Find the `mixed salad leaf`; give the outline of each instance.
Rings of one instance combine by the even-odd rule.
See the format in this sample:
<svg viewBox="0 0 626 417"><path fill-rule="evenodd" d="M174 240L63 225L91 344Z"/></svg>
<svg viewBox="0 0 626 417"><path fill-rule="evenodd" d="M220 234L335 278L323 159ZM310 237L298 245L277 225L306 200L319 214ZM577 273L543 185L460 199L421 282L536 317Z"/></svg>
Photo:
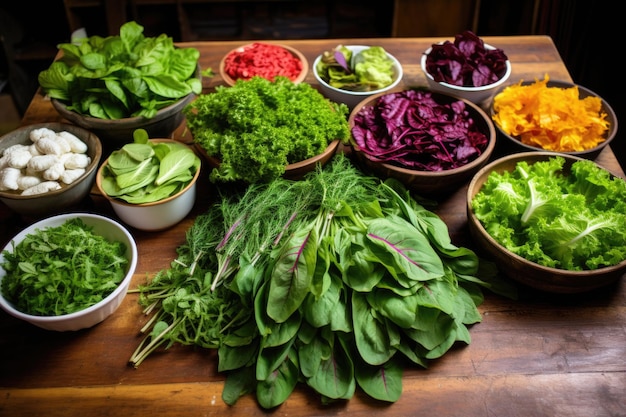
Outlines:
<svg viewBox="0 0 626 417"><path fill-rule="evenodd" d="M352 140L357 149L372 161L389 163L410 169L434 172L458 168L479 157L487 147L489 138L472 117L465 103L461 100L443 100L433 95L430 91L417 88L383 95L373 104L362 107L354 118L354 124L352 128Z"/></svg>
<svg viewBox="0 0 626 417"><path fill-rule="evenodd" d="M477 87L491 84L497 81L504 75L508 58L501 48L487 49L483 40L471 31L467 30L455 36L454 42L447 41L432 45L431 49L426 58L426 69L436 82L444 82L452 85L470 87Z"/></svg>
<svg viewBox="0 0 626 417"><path fill-rule="evenodd" d="M223 198L196 219L178 253L178 259L139 288L141 303L152 317L142 331L147 335L130 358L131 365L138 366L156 349L180 343L218 349L218 370L228 375L221 398L232 405L243 395L253 392L262 408L274 408L286 400L299 382L314 389L325 402L351 398L358 387L373 398L390 403L398 400L402 392L402 374L404 366L428 366L429 361L441 357L456 343L470 343L469 326L482 320L477 307L483 300L482 288L515 297L514 288L498 277L494 264L481 260L473 251L452 244L444 221L418 203L398 181L365 176L341 153L323 168L319 167L299 182L279 178L267 184L254 184L239 195Z"/></svg>
<svg viewBox="0 0 626 417"><path fill-rule="evenodd" d="M140 116L151 119L161 109L192 93L199 94L202 90L202 84L197 72L200 53L196 48L176 48L171 37L164 34L154 37L144 37L142 26L132 21L121 26L119 35L104 37L95 35L79 39L74 43L63 43L58 46L63 55L38 75L38 81L43 90L50 98L57 99L67 105L68 110L91 117L113 120Z"/></svg>
<svg viewBox="0 0 626 417"><path fill-rule="evenodd" d="M472 210L486 230L495 240L512 252L541 265L573 271L590 270L618 264L626 258L626 181L612 175L589 160L574 161L568 171L563 156L557 156L530 164L524 161L518 162L514 170L500 173L493 171L471 202Z"/></svg>
<svg viewBox="0 0 626 417"><path fill-rule="evenodd" d="M378 90L392 84L394 80L393 62L389 57L385 49L379 46L372 46L354 54L350 49L343 45L338 45L333 50L324 51L315 69L320 78L333 87L340 89L359 92Z"/></svg>

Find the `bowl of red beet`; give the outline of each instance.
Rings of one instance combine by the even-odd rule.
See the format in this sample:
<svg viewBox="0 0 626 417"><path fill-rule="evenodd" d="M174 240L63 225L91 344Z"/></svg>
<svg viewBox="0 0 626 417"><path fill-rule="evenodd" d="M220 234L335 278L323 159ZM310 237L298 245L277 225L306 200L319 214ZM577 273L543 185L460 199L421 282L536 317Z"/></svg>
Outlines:
<svg viewBox="0 0 626 417"><path fill-rule="evenodd" d="M292 82L297 83L303 82L308 73L308 61L304 55L296 49L287 45L269 42L254 42L232 49L220 60L219 71L226 84L232 86L239 80L247 80L258 75L271 81L277 76L289 78Z"/></svg>
<svg viewBox="0 0 626 417"><path fill-rule="evenodd" d="M494 151L496 140L495 128L489 116L477 105L468 100L422 87L380 93L360 102L349 115L352 151L356 162L364 171L384 179L390 177L399 180L409 189L423 196L436 198L445 196L467 184L475 173L486 164Z"/></svg>
<svg viewBox="0 0 626 417"><path fill-rule="evenodd" d="M493 95L495 91L507 81L511 74L511 63L503 50L488 44L469 30L456 35L454 41L446 41L434 44L425 51L421 58L421 67L431 90L454 95L471 101L482 106Z"/></svg>

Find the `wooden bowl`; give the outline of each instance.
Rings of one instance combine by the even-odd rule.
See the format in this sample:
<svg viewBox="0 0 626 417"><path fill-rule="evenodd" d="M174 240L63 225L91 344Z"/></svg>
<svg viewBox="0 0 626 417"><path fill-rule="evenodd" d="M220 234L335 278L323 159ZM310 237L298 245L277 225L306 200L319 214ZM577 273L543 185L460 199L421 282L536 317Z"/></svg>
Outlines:
<svg viewBox="0 0 626 417"><path fill-rule="evenodd" d="M626 259L616 265L593 270L573 271L544 266L526 259L512 252L499 243L489 234L475 214L472 208L472 201L475 195L479 192L492 172L500 173L513 171L518 162L525 161L530 164L540 161L544 161L556 155L550 152L523 152L502 157L490 163L481 169L474 177L468 186L466 207L469 231L475 246L487 258L493 260L501 271L510 278L529 287L543 291L554 293L581 293L605 286L619 280L626 272ZM566 159L562 172L566 175L574 162L584 158L561 154Z"/></svg>
<svg viewBox="0 0 626 417"><path fill-rule="evenodd" d="M286 165L284 174L282 176L283 178L293 180L299 180L306 174L316 169L317 164L324 166L333 156L336 152L339 146L340 140L333 140L322 153L302 161ZM220 164L220 160L213 156L208 155L202 146L196 143L195 145L196 151L204 157L210 168L217 168Z"/></svg>
<svg viewBox="0 0 626 417"><path fill-rule="evenodd" d="M296 49L287 45L264 41L263 44L267 44L277 46L288 51L290 53L302 63L302 70L298 76L291 81L297 84L304 81L308 73L308 61L302 53ZM226 71L225 67L227 58L233 54L238 54L251 47L256 43L260 43L259 41L254 43L246 44L230 50L221 60L219 66L219 73L226 84L232 86L236 83L237 79L232 78Z"/></svg>
<svg viewBox="0 0 626 417"><path fill-rule="evenodd" d="M602 150L614 140L618 129L618 120L614 111L610 105L596 93L582 86L570 82L554 80L549 80L546 85L551 88L567 88L578 87L579 97L581 99L591 96L600 97L601 101L601 111L607 115L606 119L609 123L609 127L604 136L605 140L593 148L581 151L563 152L558 152L544 149L523 143L518 137L507 134L501 128L497 122L494 122L498 137L503 139L501 142L506 151L520 152L537 151L559 153L580 157L593 160L599 155ZM496 114L493 106L495 97L503 91L508 85L502 86L494 93L489 106L489 113L492 120ZM520 84L525 85L534 84L536 81L525 81Z"/></svg>
<svg viewBox="0 0 626 417"><path fill-rule="evenodd" d="M385 163L372 160L355 145L352 137L352 146L356 161L360 164L364 171L371 173L383 179L391 177L400 181L409 189L421 195L436 198L448 195L469 182L474 174L487 163L494 150L496 142L496 135L494 126L487 114L477 105L470 101L442 93L432 92L434 98L441 104L460 100L464 102L467 110L478 127L488 138L487 146L477 158L460 167L442 171L426 171L407 168L390 163ZM351 111L349 118L349 124L351 131L355 124L355 117L364 107L375 105L380 98L388 94L393 94L402 90L395 90L377 94L362 101Z"/></svg>
<svg viewBox="0 0 626 417"><path fill-rule="evenodd" d="M80 206L88 198L95 181L96 174L103 152L101 141L97 135L81 127L66 123L50 122L52 123L42 123L24 126L6 134L0 138L0 156L3 151L13 145L31 145L30 134L33 129L45 128L50 129L58 133L65 131L71 133L83 141L87 146L87 154L91 160L83 175L70 184L62 184L60 189L41 194L29 195L22 195L17 191L8 190L0 191L0 201L20 216L35 219L61 213Z"/></svg>

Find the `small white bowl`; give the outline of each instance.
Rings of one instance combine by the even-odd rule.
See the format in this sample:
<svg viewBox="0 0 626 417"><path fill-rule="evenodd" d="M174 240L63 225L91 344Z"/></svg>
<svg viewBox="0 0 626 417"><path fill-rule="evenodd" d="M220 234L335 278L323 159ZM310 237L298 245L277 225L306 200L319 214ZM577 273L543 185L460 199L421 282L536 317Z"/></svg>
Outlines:
<svg viewBox="0 0 626 417"><path fill-rule="evenodd" d="M39 221L26 228L16 235L5 247L3 251L13 252L13 245L17 245L27 236L34 233L36 229L43 229L60 226L70 219L79 218L83 220L86 225L92 227L94 232L112 241L122 242L126 247L126 256L129 261L125 277L115 290L100 302L83 310L68 314L56 316L39 316L27 314L18 310L0 294L0 307L10 315L44 329L56 331L74 331L91 327L101 322L117 310L126 294L137 265L138 253L136 243L129 231L117 222L106 217L94 214L82 213L70 213L50 217ZM6 271L0 267L0 283L6 275ZM5 263L4 255L0 254L0 264Z"/></svg>
<svg viewBox="0 0 626 417"><path fill-rule="evenodd" d="M426 78L429 88L433 91L454 95L467 100L479 105L483 105L494 93L497 88L505 83L510 77L512 69L510 60L506 59L506 70L502 77L494 83L477 87L456 86L445 82L439 82L435 81L433 76L426 70L426 60L428 55L432 50L431 46L422 54L421 61L421 68ZM485 49L492 50L496 49L493 45L484 44Z"/></svg>
<svg viewBox="0 0 626 417"><path fill-rule="evenodd" d="M124 223L139 230L150 231L157 231L166 229L180 222L192 209L195 203L196 197L196 185L201 169L197 169L193 178L187 186L178 193L165 199L154 202L138 204L132 204L116 198L107 195L102 187L102 183L103 171L108 163L108 157L100 167L96 176L96 186L101 195L109 201L114 211ZM164 142L175 141L171 139L151 139L154 141Z"/></svg>
<svg viewBox="0 0 626 417"><path fill-rule="evenodd" d="M402 79L403 75L403 69L401 64L394 56L387 52L387 56L393 61L394 77L394 81L388 86L381 89L370 91L360 92L341 89L331 86L319 76L316 69L318 64L322 58L322 53L317 57L313 64L313 74L320 87L322 94L327 98L332 101L346 104L351 111L358 103L371 96L388 91L396 87ZM365 45L343 45L355 55L370 47Z"/></svg>

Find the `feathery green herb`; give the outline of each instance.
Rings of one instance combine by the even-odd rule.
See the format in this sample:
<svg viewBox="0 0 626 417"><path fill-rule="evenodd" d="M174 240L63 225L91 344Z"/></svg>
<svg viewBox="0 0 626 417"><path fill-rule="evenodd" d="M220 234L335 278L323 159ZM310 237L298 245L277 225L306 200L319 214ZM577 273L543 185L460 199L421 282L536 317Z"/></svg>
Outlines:
<svg viewBox="0 0 626 417"><path fill-rule="evenodd" d="M357 385L373 398L391 403L401 396L403 366L410 364L426 367L429 360L442 356L456 341L470 343L468 326L481 320L477 307L483 300L482 287L510 296L512 289L498 279L494 265L481 261L473 251L452 245L445 222L419 204L399 182L364 176L342 155L338 155L324 168L319 167L299 182L279 178L267 184L250 186L241 196L225 198L197 218L171 267L140 287L140 301L154 318L142 330L148 334L129 360L136 367L156 348L180 343L218 349L218 371L228 374L222 397L227 404L234 404L240 396L253 391L262 408L273 408L285 401L299 382L309 385L326 401L352 398Z"/></svg>

